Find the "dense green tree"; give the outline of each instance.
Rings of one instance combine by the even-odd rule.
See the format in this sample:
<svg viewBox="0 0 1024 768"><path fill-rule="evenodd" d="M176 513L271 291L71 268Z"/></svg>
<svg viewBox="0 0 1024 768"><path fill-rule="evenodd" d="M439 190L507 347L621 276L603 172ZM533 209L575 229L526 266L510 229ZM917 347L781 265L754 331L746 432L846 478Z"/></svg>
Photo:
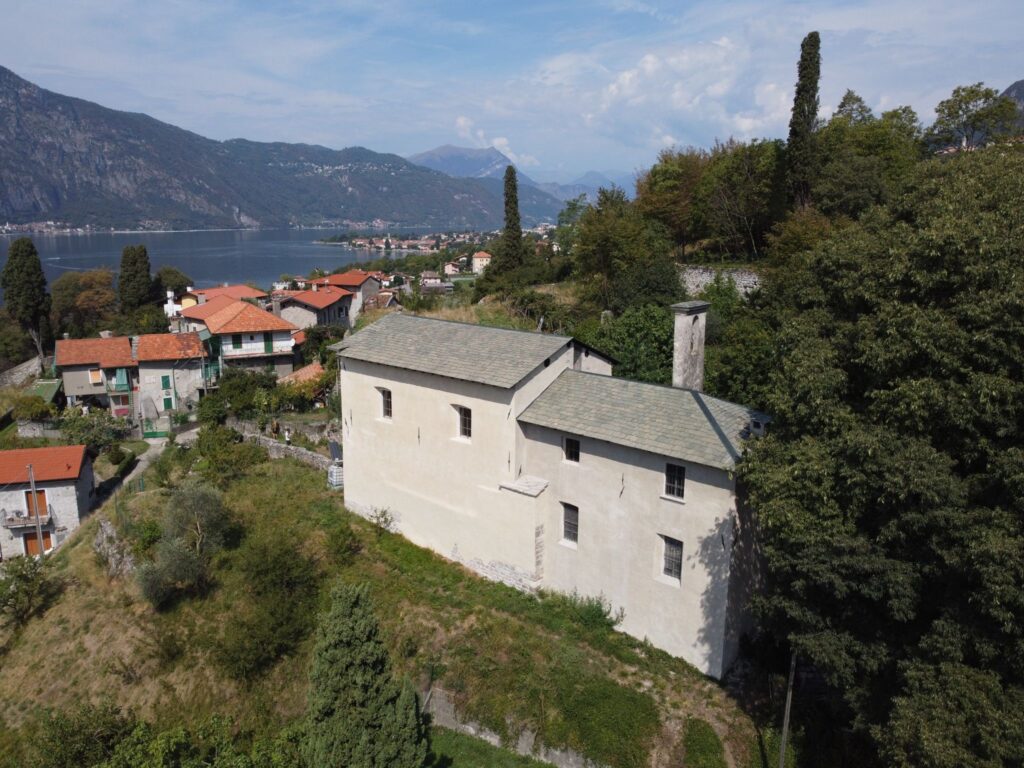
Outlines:
<svg viewBox="0 0 1024 768"><path fill-rule="evenodd" d="M32 339L5 308L0 308L0 371L29 359L35 352Z"/></svg>
<svg viewBox="0 0 1024 768"><path fill-rule="evenodd" d="M1014 130L1018 114L1016 103L1008 97L1002 96L994 89L985 87L982 81L974 84L955 88L950 98L939 103L936 108L936 120L929 132L929 139L942 146L953 146L968 150L977 149L986 143L1006 136Z"/></svg>
<svg viewBox="0 0 1024 768"><path fill-rule="evenodd" d="M94 455L108 451L128 435L128 424L122 419L114 417L108 410L93 408L87 415L78 410L68 409L61 420L60 427L63 438L67 444L85 444Z"/></svg>
<svg viewBox="0 0 1024 768"><path fill-rule="evenodd" d="M639 381L661 384L671 384L672 375L674 318L671 310L663 306L646 305L628 309L619 317L608 320L598 327L588 330L581 328L577 335L584 341L612 356L617 362L614 368L615 375Z"/></svg>
<svg viewBox="0 0 1024 768"><path fill-rule="evenodd" d="M696 189L692 212L704 235L724 255L742 258L760 258L765 236L773 224L782 217L785 206L783 146L780 141L754 141L747 143L731 141L716 144Z"/></svg>
<svg viewBox="0 0 1024 768"><path fill-rule="evenodd" d="M920 164L904 194L819 243L804 259L791 258L782 299L771 305L774 345L767 407L774 417L770 435L752 445L741 468L741 480L758 520L768 588L760 604L763 625L826 675L849 709L854 730L873 739L885 763L904 765L1016 765L1024 756L1018 709L1024 693L1024 374L1024 326L1016 319L1024 302L1024 272L1020 268L1020 243L1024 241L1024 156L995 148ZM773 280L765 292L780 290Z"/></svg>
<svg viewBox="0 0 1024 768"><path fill-rule="evenodd" d="M648 172L640 176L637 182L636 204L642 214L664 224L676 243L684 246L693 242L699 234L695 225L693 208L695 196L702 176L710 161L710 153L704 150L690 147L684 150L666 149L660 153L657 161Z"/></svg>
<svg viewBox="0 0 1024 768"><path fill-rule="evenodd" d="M492 261L487 270L495 275L513 271L523 265L524 255L523 238L518 199L518 186L515 166L508 165L504 175L504 225L501 236L494 250Z"/></svg>
<svg viewBox="0 0 1024 768"><path fill-rule="evenodd" d="M800 206L810 205L812 186L817 175L819 161L815 134L818 123L820 64L820 34L814 31L806 35L801 44L801 53L798 65L798 74L786 148L789 187L794 200Z"/></svg>
<svg viewBox="0 0 1024 768"><path fill-rule="evenodd" d="M154 279L155 287L154 291L158 299L163 299L167 291L171 291L177 296L184 292L188 287L193 285L194 281L187 275L180 270L172 266L164 265L159 268Z"/></svg>
<svg viewBox="0 0 1024 768"><path fill-rule="evenodd" d="M857 95L848 91L836 113L818 134L822 170L813 183L813 196L816 205L826 214L857 217L870 206L890 199L902 186L921 158L922 147L920 126L915 113L908 106L889 111L877 118Z"/></svg>
<svg viewBox="0 0 1024 768"><path fill-rule="evenodd" d="M324 768L421 768L427 754L427 739L415 692L393 679L389 658L371 602L368 587L339 584L332 590L331 604L318 629L311 669L308 699L308 725L304 753L307 764Z"/></svg>
<svg viewBox="0 0 1024 768"><path fill-rule="evenodd" d="M63 274L54 281L51 291L51 325L56 335L67 333L74 338L90 336L111 320L117 308L117 296L114 286L114 274L108 269L98 269L81 272L70 271Z"/></svg>
<svg viewBox="0 0 1024 768"><path fill-rule="evenodd" d="M3 291L5 308L7 312L29 336L34 344L41 364L44 356L43 341L46 328L45 321L50 307L50 298L46 291L47 283L36 248L30 238L22 237L13 241L9 247L7 261L0 276L0 287Z"/></svg>
<svg viewBox="0 0 1024 768"><path fill-rule="evenodd" d="M125 313L133 312L152 300L154 286L148 253L144 244L127 246L123 249L118 280L118 287L121 311Z"/></svg>
<svg viewBox="0 0 1024 768"><path fill-rule="evenodd" d="M100 765L112 756L118 744L130 734L137 725L131 717L127 716L114 704L108 702L98 705L84 704L69 712L53 711L44 715L37 759L33 768L84 768Z"/></svg>
<svg viewBox="0 0 1024 768"><path fill-rule="evenodd" d="M578 235L579 221L588 206L586 195L582 194L575 198L568 200L558 216L555 240L563 254L571 256Z"/></svg>

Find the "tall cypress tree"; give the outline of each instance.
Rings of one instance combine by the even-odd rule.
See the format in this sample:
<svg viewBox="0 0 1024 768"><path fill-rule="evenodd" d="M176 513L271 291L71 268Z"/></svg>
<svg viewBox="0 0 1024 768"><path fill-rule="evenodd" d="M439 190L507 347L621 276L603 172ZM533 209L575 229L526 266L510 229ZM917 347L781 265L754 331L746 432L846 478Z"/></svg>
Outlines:
<svg viewBox="0 0 1024 768"><path fill-rule="evenodd" d="M522 266L523 260L522 231L518 200L518 190L516 168L510 164L506 169L504 177L504 226L498 250L497 259L499 263L495 272L506 272Z"/></svg>
<svg viewBox="0 0 1024 768"><path fill-rule="evenodd" d="M802 208L811 204L811 187L817 171L818 159L815 134L819 107L820 53L820 34L815 31L809 33L802 42L794 101L789 129L787 147L788 181L794 201Z"/></svg>
<svg viewBox="0 0 1024 768"><path fill-rule="evenodd" d="M123 249L118 284L121 312L131 312L148 303L153 297L153 282L148 254L145 245L139 245L127 246Z"/></svg>
<svg viewBox="0 0 1024 768"><path fill-rule="evenodd" d="M333 589L331 607L319 626L310 675L308 726L303 748L307 764L321 768L421 768L427 754L427 739L415 692L392 677L388 655L382 639L366 585L354 586L341 584Z"/></svg>
<svg viewBox="0 0 1024 768"><path fill-rule="evenodd" d="M47 292L47 283L36 248L31 238L21 237L12 242L9 248L7 261L0 276L0 285L4 293L4 303L9 313L29 335L35 345L41 366L43 358L42 340L44 325L50 306L50 298Z"/></svg>

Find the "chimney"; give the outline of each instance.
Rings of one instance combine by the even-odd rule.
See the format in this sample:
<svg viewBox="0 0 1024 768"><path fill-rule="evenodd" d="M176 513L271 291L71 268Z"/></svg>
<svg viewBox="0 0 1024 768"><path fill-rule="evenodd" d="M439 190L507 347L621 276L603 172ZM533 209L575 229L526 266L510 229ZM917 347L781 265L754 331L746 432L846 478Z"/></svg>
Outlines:
<svg viewBox="0 0 1024 768"><path fill-rule="evenodd" d="M312 287L312 291L314 292L318 292L318 285L317 283L313 283Z"/></svg>
<svg viewBox="0 0 1024 768"><path fill-rule="evenodd" d="M174 291L170 290L165 291L167 300L172 301L173 303L174 295Z"/></svg>
<svg viewBox="0 0 1024 768"><path fill-rule="evenodd" d="M271 307L272 305L272 313L276 316L280 317L281 313L281 300L279 296L272 297Z"/></svg>
<svg viewBox="0 0 1024 768"><path fill-rule="evenodd" d="M190 285L186 287L186 293L193 293L195 287Z"/></svg>
<svg viewBox="0 0 1024 768"><path fill-rule="evenodd" d="M704 382L705 329L709 303L705 301L688 301L676 304L671 307L674 313L674 336L672 386L676 387L702 391Z"/></svg>

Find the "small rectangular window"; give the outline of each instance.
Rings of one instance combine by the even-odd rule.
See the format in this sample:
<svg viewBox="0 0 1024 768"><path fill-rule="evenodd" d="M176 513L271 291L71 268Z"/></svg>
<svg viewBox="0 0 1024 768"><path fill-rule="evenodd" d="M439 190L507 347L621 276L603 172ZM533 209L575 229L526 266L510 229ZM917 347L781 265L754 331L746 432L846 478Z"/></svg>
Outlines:
<svg viewBox="0 0 1024 768"><path fill-rule="evenodd" d="M685 474L685 467L673 464L667 464L665 475L665 495L668 496L681 499L684 497Z"/></svg>
<svg viewBox="0 0 1024 768"><path fill-rule="evenodd" d="M662 536L664 548L663 563L663 574L673 579L681 580L683 546L682 542L676 539L666 536Z"/></svg>
<svg viewBox="0 0 1024 768"><path fill-rule="evenodd" d="M564 457L565 461L578 463L580 459L580 442L578 439L565 437L564 440Z"/></svg>
<svg viewBox="0 0 1024 768"><path fill-rule="evenodd" d="M392 392L388 389L381 389L382 417L388 419L392 418Z"/></svg>
<svg viewBox="0 0 1024 768"><path fill-rule="evenodd" d="M242 349L242 334L233 334L231 340L233 349Z"/></svg>
<svg viewBox="0 0 1024 768"><path fill-rule="evenodd" d="M167 390L171 388L170 375L161 375L161 389Z"/></svg>
<svg viewBox="0 0 1024 768"><path fill-rule="evenodd" d="M570 504L563 503L563 540L576 543L578 540L579 514L578 507Z"/></svg>
<svg viewBox="0 0 1024 768"><path fill-rule="evenodd" d="M89 377L89 383L93 385L98 385L102 383L102 375L100 369L90 369L88 373Z"/></svg>
<svg viewBox="0 0 1024 768"><path fill-rule="evenodd" d="M472 438L472 414L471 409L463 406L456 406L459 419L459 435L464 438Z"/></svg>

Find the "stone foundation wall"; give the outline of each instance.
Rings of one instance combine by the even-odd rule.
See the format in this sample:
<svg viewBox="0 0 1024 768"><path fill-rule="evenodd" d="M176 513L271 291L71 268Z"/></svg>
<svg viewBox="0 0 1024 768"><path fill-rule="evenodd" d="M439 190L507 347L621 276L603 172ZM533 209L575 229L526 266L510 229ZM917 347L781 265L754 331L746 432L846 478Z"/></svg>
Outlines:
<svg viewBox="0 0 1024 768"><path fill-rule="evenodd" d="M259 434L248 434L246 438L266 448L271 459L292 458L326 472L331 464L331 459L321 454L293 445L288 445L273 438Z"/></svg>

